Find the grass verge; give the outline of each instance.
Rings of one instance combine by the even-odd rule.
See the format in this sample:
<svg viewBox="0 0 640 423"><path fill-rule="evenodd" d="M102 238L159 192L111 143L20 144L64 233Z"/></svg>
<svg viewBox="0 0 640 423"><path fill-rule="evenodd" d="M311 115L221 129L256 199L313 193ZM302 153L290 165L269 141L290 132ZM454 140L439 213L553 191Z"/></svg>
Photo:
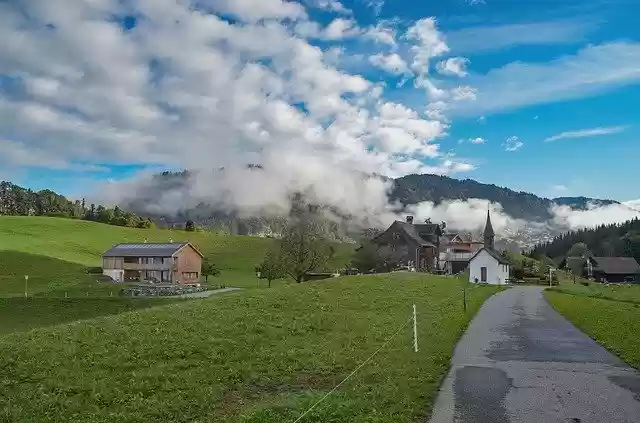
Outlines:
<svg viewBox="0 0 640 423"><path fill-rule="evenodd" d="M480 287L468 290L468 312L464 315L458 279L402 273L385 275L348 277L327 281L228 294L199 301L186 302L0 337L0 400L0 421L70 422L195 422L272 423L291 422L346 376L408 320L414 302L418 309L419 353L413 353L411 326L404 330L367 365L301 421L305 422L415 422L426 418L442 377L447 372L454 345L483 301L499 289L495 287Z"/></svg>
<svg viewBox="0 0 640 423"><path fill-rule="evenodd" d="M579 328L603 346L618 356L628 364L640 370L640 324L640 305L628 302L614 301L573 293L573 295L549 289L545 291L545 296L555 309L566 317Z"/></svg>

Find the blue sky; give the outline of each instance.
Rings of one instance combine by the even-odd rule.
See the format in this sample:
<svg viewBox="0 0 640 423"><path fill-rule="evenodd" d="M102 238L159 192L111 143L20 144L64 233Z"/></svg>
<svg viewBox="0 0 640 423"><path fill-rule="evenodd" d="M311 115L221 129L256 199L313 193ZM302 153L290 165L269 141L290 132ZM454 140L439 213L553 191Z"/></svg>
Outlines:
<svg viewBox="0 0 640 423"><path fill-rule="evenodd" d="M640 198L640 189L633 183L640 154L640 124L637 104L640 97L640 31L635 20L640 4L634 0L584 1L465 0L429 1L309 0L283 3L279 0L201 0L184 7L172 0L80 2L34 0L26 5L0 4L0 37L14 41L0 48L0 177L35 189L48 188L73 196L97 195L104 181L129 181L163 169L206 169L258 161L273 170L266 179L275 185L319 186L335 174L351 169L397 176L409 173L442 173L458 178L470 178L548 197L580 195L624 201Z"/></svg>

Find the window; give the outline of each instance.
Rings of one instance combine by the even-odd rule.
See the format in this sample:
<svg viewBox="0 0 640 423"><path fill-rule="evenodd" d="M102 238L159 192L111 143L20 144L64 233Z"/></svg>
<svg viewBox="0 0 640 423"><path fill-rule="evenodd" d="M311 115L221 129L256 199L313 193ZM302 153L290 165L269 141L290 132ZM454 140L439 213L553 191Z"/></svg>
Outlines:
<svg viewBox="0 0 640 423"><path fill-rule="evenodd" d="M487 268L485 267L481 267L481 282L487 282Z"/></svg>
<svg viewBox="0 0 640 423"><path fill-rule="evenodd" d="M139 259L137 258L139 257L124 257L124 263L133 264L137 264Z"/></svg>
<svg viewBox="0 0 640 423"><path fill-rule="evenodd" d="M183 278L191 280L198 279L198 272L183 272L182 274Z"/></svg>
<svg viewBox="0 0 640 423"><path fill-rule="evenodd" d="M396 240L400 240L400 234L398 233L393 233L392 236L393 239Z"/></svg>

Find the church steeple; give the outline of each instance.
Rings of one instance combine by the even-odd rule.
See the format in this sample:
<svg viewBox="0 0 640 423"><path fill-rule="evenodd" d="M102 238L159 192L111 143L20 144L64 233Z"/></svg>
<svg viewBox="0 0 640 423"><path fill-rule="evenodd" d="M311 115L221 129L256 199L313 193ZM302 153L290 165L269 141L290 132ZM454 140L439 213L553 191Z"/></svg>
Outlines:
<svg viewBox="0 0 640 423"><path fill-rule="evenodd" d="M494 248L494 244L495 234L492 225L490 217L490 213L488 209L487 213L487 217L486 224L484 231L484 247L487 248L492 249Z"/></svg>

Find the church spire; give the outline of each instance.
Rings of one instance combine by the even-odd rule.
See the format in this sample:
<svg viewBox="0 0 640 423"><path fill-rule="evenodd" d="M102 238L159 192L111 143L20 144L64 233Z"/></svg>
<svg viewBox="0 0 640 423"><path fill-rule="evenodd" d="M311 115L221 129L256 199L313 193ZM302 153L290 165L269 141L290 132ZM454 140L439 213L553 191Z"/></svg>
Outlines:
<svg viewBox="0 0 640 423"><path fill-rule="evenodd" d="M494 248L494 244L495 234L492 225L490 217L490 213L488 209L487 213L487 217L486 224L484 231L484 247L487 248L492 249Z"/></svg>

